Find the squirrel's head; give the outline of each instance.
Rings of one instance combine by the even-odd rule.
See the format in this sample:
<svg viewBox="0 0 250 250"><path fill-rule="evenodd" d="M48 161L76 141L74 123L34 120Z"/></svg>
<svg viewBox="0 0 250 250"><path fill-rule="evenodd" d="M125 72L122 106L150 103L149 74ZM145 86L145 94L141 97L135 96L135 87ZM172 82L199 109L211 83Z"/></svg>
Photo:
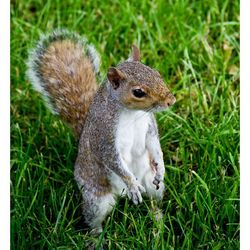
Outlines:
<svg viewBox="0 0 250 250"><path fill-rule="evenodd" d="M145 65L140 62L140 52L138 48L133 45L132 48L132 54L127 61L120 64L116 67L112 67L108 69L107 77L113 89L114 96L126 107L132 109L137 109L151 111L160 111L165 109L174 104L176 100L173 95L167 87L162 78L159 72Z"/></svg>

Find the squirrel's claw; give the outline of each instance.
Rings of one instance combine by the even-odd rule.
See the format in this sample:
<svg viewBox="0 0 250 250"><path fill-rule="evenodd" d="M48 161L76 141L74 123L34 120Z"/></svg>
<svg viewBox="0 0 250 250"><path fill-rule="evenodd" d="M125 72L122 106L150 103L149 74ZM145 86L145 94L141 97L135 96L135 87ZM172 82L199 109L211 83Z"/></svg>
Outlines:
<svg viewBox="0 0 250 250"><path fill-rule="evenodd" d="M154 177L153 183L156 187L156 190L159 190L160 186L159 187L160 182L164 181L163 180L163 176L159 174L155 174L157 175Z"/></svg>
<svg viewBox="0 0 250 250"><path fill-rule="evenodd" d="M132 184L129 189L127 194L129 199L133 201L132 202L136 205L142 202L142 195L140 194L145 192L145 188L137 182L136 182Z"/></svg>
<svg viewBox="0 0 250 250"><path fill-rule="evenodd" d="M159 190L159 186L160 182L159 180L154 179L153 183L156 187L156 190Z"/></svg>

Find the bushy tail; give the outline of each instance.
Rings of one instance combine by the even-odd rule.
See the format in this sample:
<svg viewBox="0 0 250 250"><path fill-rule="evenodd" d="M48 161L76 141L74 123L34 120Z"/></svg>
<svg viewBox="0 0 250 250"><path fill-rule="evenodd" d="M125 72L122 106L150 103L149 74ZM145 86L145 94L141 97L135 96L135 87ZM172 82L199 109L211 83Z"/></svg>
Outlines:
<svg viewBox="0 0 250 250"><path fill-rule="evenodd" d="M99 56L93 46L88 44L86 39L79 36L78 34L70 32L66 30L54 30L51 34L42 36L36 46L29 54L27 75L32 84L37 91L40 92L53 112L59 115L62 119L64 121L70 125L78 139L81 133L84 122L89 106L98 87L96 77L99 72Z"/></svg>

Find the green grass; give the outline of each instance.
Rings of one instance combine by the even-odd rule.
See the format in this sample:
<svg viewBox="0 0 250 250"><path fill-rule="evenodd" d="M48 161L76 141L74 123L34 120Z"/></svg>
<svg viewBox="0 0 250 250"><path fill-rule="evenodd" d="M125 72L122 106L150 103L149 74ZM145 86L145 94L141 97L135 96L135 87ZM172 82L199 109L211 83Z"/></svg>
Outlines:
<svg viewBox="0 0 250 250"><path fill-rule="evenodd" d="M105 225L105 238L109 249L239 249L239 1L219 0L193 1L189 0L163 1L79 1L72 0L62 1L32 1L12 1L11 2L11 178L11 249L83 249L91 237L83 228L80 203L81 197L73 177L73 168L77 150L77 146L69 129L46 109L38 94L33 90L25 78L27 50L33 46L40 33L59 27L64 27L86 35L102 54L102 68L104 73L110 65L114 65L128 56L132 42L140 46L143 62L159 70L177 98L177 102L170 111L157 114L162 148L164 152L166 168L165 184L167 188L163 203L164 224L159 224L151 219L148 200L138 206L134 206L127 200L121 200L107 219Z"/></svg>

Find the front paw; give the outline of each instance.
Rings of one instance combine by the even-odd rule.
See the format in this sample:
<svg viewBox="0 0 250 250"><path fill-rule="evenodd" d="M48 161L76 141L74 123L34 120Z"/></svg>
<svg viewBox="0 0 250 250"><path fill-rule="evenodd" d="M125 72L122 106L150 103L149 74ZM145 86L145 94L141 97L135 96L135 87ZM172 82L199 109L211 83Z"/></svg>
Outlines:
<svg viewBox="0 0 250 250"><path fill-rule="evenodd" d="M159 185L161 181L162 182L164 178L164 171L165 173L164 169L165 171L164 167L164 163L160 165L155 161L153 159L152 163L151 163L156 173L154 178L153 183L156 187L157 191L159 189Z"/></svg>
<svg viewBox="0 0 250 250"><path fill-rule="evenodd" d="M153 183L156 187L156 190L159 190L160 186L159 187L160 184L163 180L164 176L161 174L156 174L154 178Z"/></svg>
<svg viewBox="0 0 250 250"><path fill-rule="evenodd" d="M142 202L142 197L143 196L140 194L145 192L145 188L141 185L140 184L138 181L134 181L130 186L128 190L128 193L127 194L129 199L132 200L135 205L137 205L137 204Z"/></svg>

